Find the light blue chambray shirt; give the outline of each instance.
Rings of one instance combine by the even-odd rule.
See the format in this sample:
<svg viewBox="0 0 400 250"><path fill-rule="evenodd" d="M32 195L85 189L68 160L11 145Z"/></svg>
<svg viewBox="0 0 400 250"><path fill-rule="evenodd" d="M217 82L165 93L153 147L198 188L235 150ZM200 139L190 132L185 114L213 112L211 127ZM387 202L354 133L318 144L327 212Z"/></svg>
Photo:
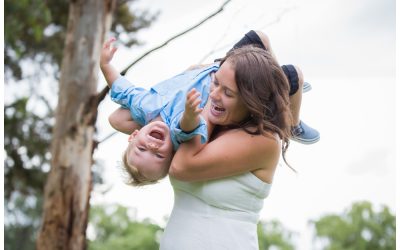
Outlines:
<svg viewBox="0 0 400 250"><path fill-rule="evenodd" d="M186 96L187 92L194 88L201 93L201 99L200 108L204 107L208 99L211 80L211 73L217 71L220 65L216 63L204 68L186 71L167 80L161 82L152 87L148 90L140 87L136 87L123 76L119 77L112 85L110 93L112 100L125 108L129 109L133 120L144 126L150 122L159 115L170 129L171 139L176 151L181 143L190 139L197 135L201 135L201 143L205 143L208 137L206 121L201 117L199 126L195 130L190 133L183 132L180 128L179 123L185 108Z"/></svg>

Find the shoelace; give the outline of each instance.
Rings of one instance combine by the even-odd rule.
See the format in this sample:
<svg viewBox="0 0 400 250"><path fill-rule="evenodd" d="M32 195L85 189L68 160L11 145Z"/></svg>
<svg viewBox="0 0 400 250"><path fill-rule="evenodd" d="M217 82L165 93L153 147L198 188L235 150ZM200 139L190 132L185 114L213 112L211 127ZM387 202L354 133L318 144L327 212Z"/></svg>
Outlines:
<svg viewBox="0 0 400 250"><path fill-rule="evenodd" d="M302 127L301 128L300 124L298 125L293 127L292 130L292 134L293 136L297 136L301 135L304 131Z"/></svg>

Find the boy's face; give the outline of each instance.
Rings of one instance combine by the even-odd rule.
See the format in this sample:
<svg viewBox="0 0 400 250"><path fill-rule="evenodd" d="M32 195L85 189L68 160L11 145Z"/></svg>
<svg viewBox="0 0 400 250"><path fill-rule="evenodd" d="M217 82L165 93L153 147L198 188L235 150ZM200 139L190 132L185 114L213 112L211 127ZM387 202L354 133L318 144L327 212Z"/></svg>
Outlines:
<svg viewBox="0 0 400 250"><path fill-rule="evenodd" d="M129 165L135 166L143 176L150 180L157 180L166 175L172 159L173 149L173 145L170 138L170 134L168 126L163 122L159 121L155 121L148 124L141 129L136 131L131 134L128 140L130 143L127 158Z"/></svg>

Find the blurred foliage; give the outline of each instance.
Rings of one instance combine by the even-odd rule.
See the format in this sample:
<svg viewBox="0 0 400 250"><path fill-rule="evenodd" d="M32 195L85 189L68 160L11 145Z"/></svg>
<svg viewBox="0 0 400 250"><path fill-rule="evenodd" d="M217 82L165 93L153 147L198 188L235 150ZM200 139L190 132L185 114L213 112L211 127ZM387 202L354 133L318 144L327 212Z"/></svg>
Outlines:
<svg viewBox="0 0 400 250"><path fill-rule="evenodd" d="M53 114L54 108L48 103L56 103L56 100L47 100L40 87L43 80L52 84L54 89L58 89L58 78L62 59L68 16L69 0L50 0L46 1L30 0L23 0L17 1L5 0L4 5L4 63L6 88L17 89L18 94L24 93L17 88L30 90L29 96L15 97L8 95L8 101L4 108L4 143L5 157L4 161L5 185L5 249L34 249L35 234L39 226L42 208L43 189L47 173L50 169L50 153L51 133L54 122ZM117 6L114 16L111 35L118 37L122 45L131 46L140 44L136 38L136 31L149 26L156 16L144 11L134 10L132 4L136 1L117 0ZM103 167L96 164L93 173L93 179L95 183L102 183L101 173ZM55 95L51 98L57 99Z"/></svg>
<svg viewBox="0 0 400 250"><path fill-rule="evenodd" d="M258 235L259 249L262 250L276 249L285 250L294 250L295 248L292 241L292 235L293 233L285 229L280 222L276 220L266 222L260 221L257 226Z"/></svg>
<svg viewBox="0 0 400 250"><path fill-rule="evenodd" d="M129 249L134 250L147 249L145 250L159 249L159 242L163 229L159 226L147 221L138 222L135 217L135 210L130 210L120 205L111 205L107 206L91 206L88 233L90 240L88 240L89 250L104 250L109 249L118 250ZM280 222L274 220L270 222L260 222L258 225L258 233L260 250L274 249L291 250L295 249L291 241L291 237L292 233L284 229Z"/></svg>
<svg viewBox="0 0 400 250"><path fill-rule="evenodd" d="M162 229L161 227L146 220L141 222L137 221L134 214L129 214L130 211L125 207L118 205L114 205L112 206L92 206L90 211L89 226L89 232L92 231L94 237L90 237L90 233L88 233L89 237L94 239L88 240L89 250L107 250L111 249L116 250L122 250L126 249L135 250L159 250L159 239L162 233Z"/></svg>
<svg viewBox="0 0 400 250"><path fill-rule="evenodd" d="M5 107L4 118L4 147L6 154L4 165L4 189L5 201L4 205L5 211L5 249L34 249L34 244L36 232L40 224L40 220L42 208L42 192L45 178L47 172L50 167L49 163L50 155L48 151L51 139L51 122L48 116L40 116L26 111L28 99L22 98Z"/></svg>
<svg viewBox="0 0 400 250"><path fill-rule="evenodd" d="M9 0L5 0L4 5L5 44L4 55L4 62L6 79L12 78L20 81L24 76L24 70L21 66L21 61L26 60L41 64L48 63L56 67L55 73L60 68L63 52L63 45L65 41L66 29L68 14L69 1L65 0L50 0L46 1L36 0L23 0L17 1ZM140 44L136 37L136 32L141 29L148 27L155 19L157 15L144 11L132 11L131 7L134 0L118 0L111 29L114 36L118 37L121 44L129 47Z"/></svg>
<svg viewBox="0 0 400 250"><path fill-rule="evenodd" d="M324 244L323 249L328 250L395 250L395 234L396 230L395 226L395 215L392 214L387 206L382 206L380 211L374 211L372 204L368 201L355 203L341 215L329 214L311 222L315 229L315 241Z"/></svg>
<svg viewBox="0 0 400 250"><path fill-rule="evenodd" d="M6 217L5 220L6 222L4 228L4 250L10 250L35 249L35 244L37 232L41 222L42 204L43 202L42 195L36 196L38 197L32 196L27 197L19 194L18 192L14 192L11 198L12 202L9 202L5 205L7 210L5 213Z"/></svg>
<svg viewBox="0 0 400 250"><path fill-rule="evenodd" d="M17 191L22 195L31 195L38 196L42 191L45 175L50 167L49 163L50 157L49 148L51 140L51 118L47 115L40 116L26 111L28 98L21 98L9 105L5 106L4 115L4 147L6 152L6 156L4 164L5 180L5 199L10 200L12 192Z"/></svg>

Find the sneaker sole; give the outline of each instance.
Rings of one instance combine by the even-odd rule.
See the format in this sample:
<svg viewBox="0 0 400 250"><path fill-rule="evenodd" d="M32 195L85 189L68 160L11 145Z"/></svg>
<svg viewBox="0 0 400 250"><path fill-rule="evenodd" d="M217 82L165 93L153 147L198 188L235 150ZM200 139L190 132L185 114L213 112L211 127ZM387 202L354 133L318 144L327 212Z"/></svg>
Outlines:
<svg viewBox="0 0 400 250"><path fill-rule="evenodd" d="M310 91L311 89L312 91L312 87L311 84L307 83L309 82L305 82L304 81L303 86L302 92L305 93Z"/></svg>
<svg viewBox="0 0 400 250"><path fill-rule="evenodd" d="M308 140L303 139L295 137L290 137L291 140L298 142L302 144L306 144L307 145L313 144L319 141L320 139L320 137Z"/></svg>

